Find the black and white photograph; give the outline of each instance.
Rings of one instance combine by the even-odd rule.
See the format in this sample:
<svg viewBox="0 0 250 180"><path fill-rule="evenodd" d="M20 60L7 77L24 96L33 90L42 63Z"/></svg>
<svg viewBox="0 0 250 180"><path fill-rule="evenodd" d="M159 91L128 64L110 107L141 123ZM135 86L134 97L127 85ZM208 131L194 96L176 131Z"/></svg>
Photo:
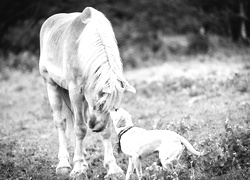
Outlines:
<svg viewBox="0 0 250 180"><path fill-rule="evenodd" d="M0 180L250 180L250 0L35 0L1 0L0 7Z"/></svg>

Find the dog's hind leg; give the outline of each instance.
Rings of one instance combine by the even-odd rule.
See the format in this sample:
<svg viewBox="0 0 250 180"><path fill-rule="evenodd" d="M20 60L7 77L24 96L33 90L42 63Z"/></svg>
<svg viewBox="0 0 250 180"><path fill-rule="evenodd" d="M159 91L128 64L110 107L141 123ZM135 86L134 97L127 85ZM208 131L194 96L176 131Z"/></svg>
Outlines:
<svg viewBox="0 0 250 180"><path fill-rule="evenodd" d="M166 154L161 152L160 150L159 155L159 157L164 170L170 172L172 177L173 177L173 180L178 180L178 175L175 168L178 163L178 161L181 155L182 151L182 149L178 150L176 148L175 152L170 153L166 153Z"/></svg>
<svg viewBox="0 0 250 180"><path fill-rule="evenodd" d="M132 162L136 170L137 175L139 179L140 180L142 179L142 170L140 157L137 155L133 157L132 158Z"/></svg>
<svg viewBox="0 0 250 180"><path fill-rule="evenodd" d="M129 157L129 162L126 175L126 180L129 180L130 177L133 173L134 169L134 165L132 161L132 159L133 158Z"/></svg>
<svg viewBox="0 0 250 180"><path fill-rule="evenodd" d="M159 150L159 156L163 169L166 171L173 173L174 170L174 166L172 162L173 159L170 157L174 157L172 156L176 153L172 151L172 152L169 151L165 152L164 149L160 149L162 150Z"/></svg>

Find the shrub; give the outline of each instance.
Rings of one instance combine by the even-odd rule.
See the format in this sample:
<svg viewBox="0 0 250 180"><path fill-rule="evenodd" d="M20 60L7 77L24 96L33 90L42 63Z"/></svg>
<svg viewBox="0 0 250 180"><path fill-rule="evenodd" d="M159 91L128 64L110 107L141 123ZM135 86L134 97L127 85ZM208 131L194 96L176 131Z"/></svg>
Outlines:
<svg viewBox="0 0 250 180"><path fill-rule="evenodd" d="M209 40L207 36L198 34L199 35L191 35L188 40L189 40L189 45L187 50L187 54L200 54L198 53L203 54L208 53L208 52L210 49L210 44Z"/></svg>
<svg viewBox="0 0 250 180"><path fill-rule="evenodd" d="M250 91L250 73L246 74L240 73L236 73L233 78L229 81L229 87L231 87L237 91L242 92L240 93L245 93Z"/></svg>
<svg viewBox="0 0 250 180"><path fill-rule="evenodd" d="M3 73L4 69L6 69L11 68L20 70L25 71L33 71L34 69L38 69L38 57L30 52L28 51L23 51L18 54L10 53L5 57L1 57L0 61L1 69L0 69Z"/></svg>
<svg viewBox="0 0 250 180"><path fill-rule="evenodd" d="M199 143L201 147L205 150L205 155L200 157L199 159L195 159L197 157L189 156L185 159L187 164L190 164L190 162L194 162L194 166L196 170L196 172L200 172L202 174L206 174L206 177L211 177L222 176L226 179L231 179L228 177L232 177L232 172L235 172L235 174L240 174L240 176L236 176L241 179L245 179L245 177L249 177L250 172L248 170L250 167L250 128L246 125L245 127L236 125L236 126L231 127L227 119L225 122L225 133L221 134L218 138L214 137L210 137ZM191 166L188 167L191 168Z"/></svg>

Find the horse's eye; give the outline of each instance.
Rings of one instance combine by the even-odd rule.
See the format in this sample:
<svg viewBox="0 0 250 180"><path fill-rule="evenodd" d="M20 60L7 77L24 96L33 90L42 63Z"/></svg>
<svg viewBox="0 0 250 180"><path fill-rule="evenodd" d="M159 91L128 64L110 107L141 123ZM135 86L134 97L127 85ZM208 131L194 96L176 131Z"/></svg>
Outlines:
<svg viewBox="0 0 250 180"><path fill-rule="evenodd" d="M99 92L98 95L99 98L101 98L105 95L104 94L103 92Z"/></svg>
<svg viewBox="0 0 250 180"><path fill-rule="evenodd" d="M99 109L99 110L103 110L104 104L100 104Z"/></svg>

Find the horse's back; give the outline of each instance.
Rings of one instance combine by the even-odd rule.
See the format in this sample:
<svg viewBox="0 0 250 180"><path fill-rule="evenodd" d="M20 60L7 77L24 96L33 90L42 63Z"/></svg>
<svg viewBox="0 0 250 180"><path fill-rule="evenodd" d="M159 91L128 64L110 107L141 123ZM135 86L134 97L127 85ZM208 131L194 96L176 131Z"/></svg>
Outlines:
<svg viewBox="0 0 250 180"><path fill-rule="evenodd" d="M95 72L99 65L106 61L112 64L117 64L113 62L117 59L117 63L121 66L119 52L114 35L114 33L111 25L107 18L100 12L92 8L87 7L82 13L59 14L53 15L44 22L40 32L40 43L41 51L39 64L41 75L47 79L51 79L59 85L65 84L65 88L72 81L79 82L80 75L84 72L87 77L86 72L90 70L90 66L95 64L95 68L91 69ZM96 63L92 63L92 61L99 57L103 57L105 58L100 58L95 61ZM100 55L96 53L102 53Z"/></svg>
<svg viewBox="0 0 250 180"><path fill-rule="evenodd" d="M40 48L42 56L46 55L46 57L41 59L42 60L58 61L62 61L62 57L64 49L67 50L66 45L68 48L72 48L72 43L73 41L73 46L76 45L77 41L81 34L86 24L88 24L90 19L96 19L100 18L102 22L103 20L108 21L102 13L98 11L93 8L87 7L82 13L78 12L74 13L64 13L56 14L48 18L43 24L41 28L40 35ZM59 62L54 62L57 64Z"/></svg>
<svg viewBox="0 0 250 180"><path fill-rule="evenodd" d="M57 14L50 17L44 22L41 28L40 35L40 57L39 66L41 75L46 79L51 79L55 82L60 85L64 79L63 60L65 45L65 38L66 40L68 35L67 31L71 25L72 23L81 13L71 13L67 14L61 13L62 14Z"/></svg>
<svg viewBox="0 0 250 180"><path fill-rule="evenodd" d="M62 49L63 42L65 38L66 34L66 32L72 22L76 18L81 14L79 13L72 13L68 14L57 14L52 16L46 20L43 24L41 28L40 35L40 43L41 53L45 53L47 57L43 60L47 60L51 59L55 60L56 59L60 59L61 54L60 49Z"/></svg>

